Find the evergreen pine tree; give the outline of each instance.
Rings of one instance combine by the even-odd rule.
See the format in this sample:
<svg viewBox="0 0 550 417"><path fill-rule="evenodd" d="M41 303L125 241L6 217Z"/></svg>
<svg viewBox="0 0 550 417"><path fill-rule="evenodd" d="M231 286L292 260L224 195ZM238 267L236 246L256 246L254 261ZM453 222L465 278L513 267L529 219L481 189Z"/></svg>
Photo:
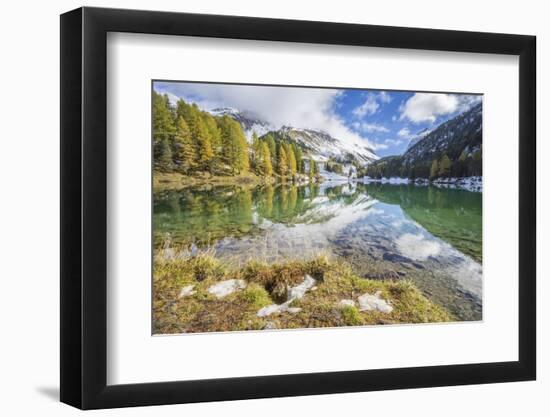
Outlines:
<svg viewBox="0 0 550 417"><path fill-rule="evenodd" d="M211 143L211 139L205 124L198 114L194 114L192 118L191 132L196 144L197 156L197 161L200 169L205 169L210 170L210 163L213 156L213 152Z"/></svg>
<svg viewBox="0 0 550 417"><path fill-rule="evenodd" d="M222 150L221 141L221 132L218 126L214 117L207 113L203 113L205 125L210 137L211 145L214 155L215 156L219 156Z"/></svg>
<svg viewBox="0 0 550 417"><path fill-rule="evenodd" d="M174 139L173 155L174 167L177 171L182 173L187 174L196 166L196 152L189 128L185 120L182 116L179 116L176 125L177 130Z"/></svg>
<svg viewBox="0 0 550 417"><path fill-rule="evenodd" d="M271 161L271 157L268 144L266 142L262 142L261 147L261 157L263 168L263 174L267 176L272 176L273 172L272 164Z"/></svg>
<svg viewBox="0 0 550 417"><path fill-rule="evenodd" d="M252 152L251 156L252 166L254 168L259 172L262 172L263 169L261 157L260 152L261 154L261 143L256 133L254 131L252 134Z"/></svg>
<svg viewBox="0 0 550 417"><path fill-rule="evenodd" d="M295 156L297 168L297 172L299 173L303 173L304 172L303 155L301 148L299 146L295 146Z"/></svg>
<svg viewBox="0 0 550 417"><path fill-rule="evenodd" d="M219 122L221 130L222 144L222 159L231 169L232 173L238 173L247 172L249 169L249 157L248 144L245 136L239 123L227 116L223 116Z"/></svg>
<svg viewBox="0 0 550 417"><path fill-rule="evenodd" d="M450 175L451 167L451 161L447 155L445 154L444 153L439 162L439 176L443 177L447 177Z"/></svg>
<svg viewBox="0 0 550 417"><path fill-rule="evenodd" d="M430 180L436 178L439 173L439 165L437 159L433 159L430 171Z"/></svg>
<svg viewBox="0 0 550 417"><path fill-rule="evenodd" d="M294 176L296 174L297 170L297 164L294 151L293 151L292 147L288 147L289 151L287 159L288 159L288 172L290 176Z"/></svg>
<svg viewBox="0 0 550 417"><path fill-rule="evenodd" d="M276 157L276 143L271 133L269 133L265 136L264 140L267 142L272 160L272 163L275 163Z"/></svg>
<svg viewBox="0 0 550 417"><path fill-rule="evenodd" d="M240 125L238 122L235 122L235 129L236 137L235 137L237 153L237 167L239 173L243 173L248 172L250 166L249 163L249 150L248 143Z"/></svg>
<svg viewBox="0 0 550 417"><path fill-rule="evenodd" d="M154 92L153 93L153 148L154 168L165 172L170 169L172 164L171 159L171 149L176 131L174 121L174 116L167 97Z"/></svg>
<svg viewBox="0 0 550 417"><path fill-rule="evenodd" d="M314 160L310 157L309 160L309 173L308 173L310 180L314 178L316 173L315 172L315 165L316 165Z"/></svg>
<svg viewBox="0 0 550 417"><path fill-rule="evenodd" d="M288 173L288 163L286 153L283 145L279 144L278 148L277 156L278 154L277 163L277 170L279 175L284 178Z"/></svg>
<svg viewBox="0 0 550 417"><path fill-rule="evenodd" d="M155 160L157 168L161 171L165 172L169 172L172 168L172 153L170 144L167 138L165 138L160 141L159 148L159 152L158 156Z"/></svg>

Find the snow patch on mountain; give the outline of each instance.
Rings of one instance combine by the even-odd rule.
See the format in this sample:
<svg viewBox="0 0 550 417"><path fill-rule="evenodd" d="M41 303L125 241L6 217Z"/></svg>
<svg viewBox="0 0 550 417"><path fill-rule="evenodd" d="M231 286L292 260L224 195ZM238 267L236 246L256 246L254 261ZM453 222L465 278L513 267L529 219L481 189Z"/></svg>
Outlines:
<svg viewBox="0 0 550 417"><path fill-rule="evenodd" d="M259 137L260 137L271 131L276 130L276 127L270 123L262 119L257 115L252 112L246 111L241 111L235 108L229 107L224 107L222 108L216 108L209 111L213 116L222 116L227 115L240 123L242 128L249 143L252 143L252 137L254 133Z"/></svg>
<svg viewBox="0 0 550 417"><path fill-rule="evenodd" d="M313 156L317 155L325 157L331 157L339 159L346 159L349 153L365 165L380 158L366 144L351 140L349 138L345 140L334 137L325 132L318 130L298 128L285 126L278 131L281 136L289 139L297 143L310 152Z"/></svg>
<svg viewBox="0 0 550 417"><path fill-rule="evenodd" d="M427 128L424 128L411 138L409 143L407 147L407 150L411 148L423 139L430 133L431 133L431 130Z"/></svg>
<svg viewBox="0 0 550 417"><path fill-rule="evenodd" d="M348 138L344 139L336 138L325 132L320 130L302 128L293 126L288 126L278 127L263 119L259 116L250 111L241 111L237 109L229 107L217 108L208 111L215 116L222 116L227 115L240 123L249 142L251 142L254 133L259 137L272 132L280 138L299 144L307 151L307 157L313 157L315 160L333 158L346 159L350 153L361 163L367 164L379 158L367 144L358 139Z"/></svg>

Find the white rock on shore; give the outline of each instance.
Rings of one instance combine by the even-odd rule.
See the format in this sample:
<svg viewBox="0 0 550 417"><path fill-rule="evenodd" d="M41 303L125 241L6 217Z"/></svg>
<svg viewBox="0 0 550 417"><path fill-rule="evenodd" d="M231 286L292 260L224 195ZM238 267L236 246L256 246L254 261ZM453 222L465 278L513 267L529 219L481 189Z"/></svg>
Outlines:
<svg viewBox="0 0 550 417"><path fill-rule="evenodd" d="M382 292L378 291L373 295L366 293L358 298L359 306L359 311L369 311L376 310L385 313L389 313L393 311L393 307L379 296Z"/></svg>
<svg viewBox="0 0 550 417"><path fill-rule="evenodd" d="M316 281L310 275L306 274L303 282L296 286L292 287L288 290L288 301L291 301L295 299L299 299L303 297L307 291L315 285Z"/></svg>
<svg viewBox="0 0 550 417"><path fill-rule="evenodd" d="M278 314L283 312L287 312L293 314L300 312L301 308L294 307L290 307L290 305L293 301L297 299L301 299L306 293L306 292L314 287L317 281L310 276L306 274L303 281L298 285L294 287L289 288L288 291L287 301L281 304L275 304L269 305L260 309L257 313L257 317L264 317L268 316L272 314Z"/></svg>
<svg viewBox="0 0 550 417"><path fill-rule="evenodd" d="M218 298L222 298L227 296L236 291L246 288L246 282L243 280L232 279L226 280L213 285L208 288L208 292Z"/></svg>
<svg viewBox="0 0 550 417"><path fill-rule="evenodd" d="M355 301L354 301L350 299L344 299L339 302L339 304L340 306L345 307L349 306L350 307L355 307Z"/></svg>
<svg viewBox="0 0 550 417"><path fill-rule="evenodd" d="M181 288L178 298L181 298L192 295L196 293L197 292L192 289L194 289L194 285L189 285Z"/></svg>
<svg viewBox="0 0 550 417"><path fill-rule="evenodd" d="M300 312L302 308L294 307L289 306L292 301L288 301L284 303L279 305L278 304L274 304L264 307L257 312L257 317L265 317L274 314L278 314L283 312L287 312L293 314Z"/></svg>

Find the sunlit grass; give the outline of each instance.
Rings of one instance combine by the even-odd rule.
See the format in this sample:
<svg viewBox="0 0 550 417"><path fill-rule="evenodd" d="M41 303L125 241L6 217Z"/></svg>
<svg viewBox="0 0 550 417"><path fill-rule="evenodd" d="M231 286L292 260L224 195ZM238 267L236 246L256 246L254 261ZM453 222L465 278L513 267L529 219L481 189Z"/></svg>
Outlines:
<svg viewBox="0 0 550 417"><path fill-rule="evenodd" d="M172 333L270 329L354 326L384 324L444 322L454 319L445 309L428 300L410 281L384 281L364 279L356 276L347 264L330 260L326 255L320 255L312 259L274 264L252 261L241 267L229 267L219 261L212 250L192 255L165 257L156 255L154 269L154 298L153 309L154 333ZM301 309L294 313L284 312L264 317L257 317L258 310L271 304L280 304L287 300L289 288L302 282L306 273L316 279L316 284L303 298L295 300L289 305ZM344 306L339 302L344 299L353 300L366 293L372 294L377 293L394 308L389 314L378 311L359 311L358 306ZM208 292L208 288L218 282L229 279L243 279L246 283L246 288L219 299ZM193 285L193 294L179 297L182 287Z"/></svg>

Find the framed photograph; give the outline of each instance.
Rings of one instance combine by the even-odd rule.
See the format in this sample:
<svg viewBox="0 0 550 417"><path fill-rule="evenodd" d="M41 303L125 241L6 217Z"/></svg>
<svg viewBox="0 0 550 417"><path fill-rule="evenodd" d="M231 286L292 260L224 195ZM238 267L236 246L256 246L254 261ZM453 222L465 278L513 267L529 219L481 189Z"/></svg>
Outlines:
<svg viewBox="0 0 550 417"><path fill-rule="evenodd" d="M228 16L91 8L85 7L61 15L61 401L85 409L533 380L536 375L535 37L527 36Z"/></svg>

